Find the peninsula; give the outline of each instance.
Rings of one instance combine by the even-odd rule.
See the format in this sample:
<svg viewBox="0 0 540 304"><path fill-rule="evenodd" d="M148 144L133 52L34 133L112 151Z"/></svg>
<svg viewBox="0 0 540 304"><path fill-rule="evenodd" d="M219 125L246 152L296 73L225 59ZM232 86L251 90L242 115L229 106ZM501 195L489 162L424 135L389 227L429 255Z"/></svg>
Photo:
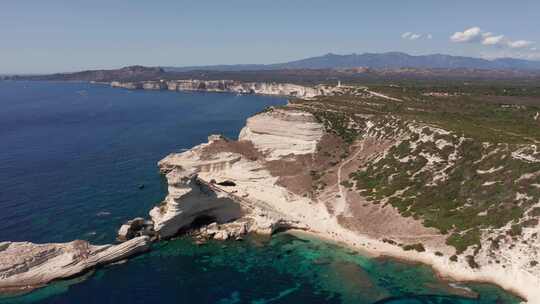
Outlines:
<svg viewBox="0 0 540 304"><path fill-rule="evenodd" d="M418 90L404 94L405 88L387 87L383 93L371 91L365 87L335 87L332 95L315 97L311 99L294 99L285 107L273 108L249 118L237 141L211 135L208 142L185 152L168 156L158 163L168 180L169 194L162 204L150 212L156 234L167 238L201 217L214 224L200 230L201 234L219 239L236 238L251 231L269 233L286 229L300 229L377 256L387 256L430 264L443 278L458 281L477 281L494 283L534 303L540 303L540 277L538 241L540 208L538 185L540 162L536 134L526 134L509 124L498 122L498 129L491 125L501 118L488 114L494 113L520 119L524 125L538 125L536 106L495 103L462 93ZM457 126L440 112L443 106L448 115L471 118ZM476 100L475 110L462 107L472 99ZM521 98L506 98L505 102L519 102Z"/></svg>

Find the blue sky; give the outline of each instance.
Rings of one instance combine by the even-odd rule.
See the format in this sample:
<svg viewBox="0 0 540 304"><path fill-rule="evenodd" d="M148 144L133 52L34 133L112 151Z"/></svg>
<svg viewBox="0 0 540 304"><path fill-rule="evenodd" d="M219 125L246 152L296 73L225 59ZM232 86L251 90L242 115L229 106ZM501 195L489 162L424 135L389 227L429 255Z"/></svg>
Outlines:
<svg viewBox="0 0 540 304"><path fill-rule="evenodd" d="M40 73L100 68L115 68L132 64L174 66L245 63L276 63L329 53L354 53L400 51L415 54L443 53L488 58L508 56L540 60L540 0L479 0L473 1L411 0L343 1L295 0L249 1L233 0L199 1L95 0L91 1L69 0L23 0L0 1L0 73Z"/></svg>

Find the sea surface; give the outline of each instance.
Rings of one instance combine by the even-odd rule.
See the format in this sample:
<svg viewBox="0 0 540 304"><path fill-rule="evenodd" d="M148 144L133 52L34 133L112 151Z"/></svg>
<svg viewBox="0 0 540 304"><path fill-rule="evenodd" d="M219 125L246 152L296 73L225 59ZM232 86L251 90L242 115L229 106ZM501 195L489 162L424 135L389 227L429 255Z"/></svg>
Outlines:
<svg viewBox="0 0 540 304"><path fill-rule="evenodd" d="M233 94L144 91L131 91L83 83L33 82L0 82L0 241L64 242L76 239L84 239L97 244L114 242L116 231L124 221L137 216L143 216L166 195L164 180L159 174L155 163L169 153L178 152L204 142L209 134L218 133L235 139L247 118L269 106L287 103L285 99L265 96L238 96ZM73 279L60 281L26 295L0 298L0 303L250 303L494 303L517 303L518 299L492 285L463 284L480 295L475 299L459 297L427 267L385 259L372 259L338 246L305 236L279 234L271 238L250 237L243 241L210 242L200 247L186 237L155 244L149 253L137 256L126 263L104 267Z"/></svg>

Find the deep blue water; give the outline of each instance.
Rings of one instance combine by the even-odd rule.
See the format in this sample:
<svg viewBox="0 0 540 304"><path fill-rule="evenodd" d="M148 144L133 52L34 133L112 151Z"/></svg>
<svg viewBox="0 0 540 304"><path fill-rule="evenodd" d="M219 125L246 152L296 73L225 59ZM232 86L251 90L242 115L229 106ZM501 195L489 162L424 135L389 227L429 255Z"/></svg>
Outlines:
<svg viewBox="0 0 540 304"><path fill-rule="evenodd" d="M188 148L205 141L209 134L220 133L235 139L246 118L268 106L286 103L285 99L259 96L239 96L228 94L131 91L81 83L20 82L0 82L0 241L64 242L74 239L85 239L97 244L112 242L121 223L136 216L145 216L150 208L165 196L165 188L156 166L157 161L169 153ZM479 299L468 299L451 296L446 284L438 281L428 267L385 260L374 260L318 240L281 234L267 240L254 238L241 242L212 242L204 246L196 246L188 237L156 244L151 252L137 257L124 264L108 266L78 278L58 282L25 296L0 300L10 303L254 303L459 303L513 303L517 300L496 287L481 285L469 286L481 294Z"/></svg>

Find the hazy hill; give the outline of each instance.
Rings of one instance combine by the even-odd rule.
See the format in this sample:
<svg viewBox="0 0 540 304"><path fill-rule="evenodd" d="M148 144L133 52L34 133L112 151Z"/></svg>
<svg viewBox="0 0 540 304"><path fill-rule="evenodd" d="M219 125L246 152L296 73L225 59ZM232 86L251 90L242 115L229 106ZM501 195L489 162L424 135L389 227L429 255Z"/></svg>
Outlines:
<svg viewBox="0 0 540 304"><path fill-rule="evenodd" d="M201 66L175 67L165 67L165 71L173 71L178 72L194 70L213 70L224 71L263 70L286 69L326 69L341 68L364 67L381 69L382 68L434 68L453 69L457 68L484 69L525 70L533 70L540 69L540 61L535 61L510 58L504 58L492 60L488 60L479 58L445 55L439 54L415 56L399 52L390 52L386 53L372 53L341 55L331 53L321 56L314 57L283 63L265 65L261 64L223 65Z"/></svg>

